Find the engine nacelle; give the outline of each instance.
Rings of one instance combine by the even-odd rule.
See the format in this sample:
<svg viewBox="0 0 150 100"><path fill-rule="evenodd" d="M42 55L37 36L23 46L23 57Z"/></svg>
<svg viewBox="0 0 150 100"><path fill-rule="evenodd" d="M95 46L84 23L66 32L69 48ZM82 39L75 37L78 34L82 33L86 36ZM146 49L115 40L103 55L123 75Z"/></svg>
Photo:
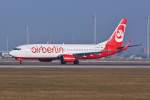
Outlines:
<svg viewBox="0 0 150 100"><path fill-rule="evenodd" d="M45 58L39 58L41 59L37 59L41 62L51 62L52 60L53 59Z"/></svg>
<svg viewBox="0 0 150 100"><path fill-rule="evenodd" d="M72 55L64 55L63 58L64 62L73 62L77 59Z"/></svg>

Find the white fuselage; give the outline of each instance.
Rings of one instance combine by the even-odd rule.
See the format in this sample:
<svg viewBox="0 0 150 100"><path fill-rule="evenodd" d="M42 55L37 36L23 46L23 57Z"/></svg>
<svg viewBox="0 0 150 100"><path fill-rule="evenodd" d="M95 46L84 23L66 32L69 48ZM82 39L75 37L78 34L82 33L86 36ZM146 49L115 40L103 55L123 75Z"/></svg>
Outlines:
<svg viewBox="0 0 150 100"><path fill-rule="evenodd" d="M102 42L104 43L94 44L89 44L91 45L87 44L30 44L19 46L13 50L11 52L10 50L10 55L14 56L12 57L28 58L56 58L62 55L68 54L72 55L73 54L88 53L97 52L102 52L100 51L104 50L106 42Z"/></svg>

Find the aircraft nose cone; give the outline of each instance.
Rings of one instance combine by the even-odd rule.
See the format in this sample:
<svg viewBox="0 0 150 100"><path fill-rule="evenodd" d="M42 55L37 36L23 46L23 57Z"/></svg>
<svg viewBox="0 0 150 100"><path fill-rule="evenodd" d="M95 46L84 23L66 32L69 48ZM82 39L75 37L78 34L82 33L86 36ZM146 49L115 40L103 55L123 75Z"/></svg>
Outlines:
<svg viewBox="0 0 150 100"><path fill-rule="evenodd" d="M15 50L14 52L13 50L9 52L9 56L10 55L14 57L15 57Z"/></svg>

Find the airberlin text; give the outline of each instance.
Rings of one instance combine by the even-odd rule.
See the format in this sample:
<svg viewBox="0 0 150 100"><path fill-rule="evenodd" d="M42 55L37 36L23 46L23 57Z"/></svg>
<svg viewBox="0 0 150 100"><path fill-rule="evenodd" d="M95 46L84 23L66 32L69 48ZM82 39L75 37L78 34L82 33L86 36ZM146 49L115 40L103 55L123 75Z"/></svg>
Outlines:
<svg viewBox="0 0 150 100"><path fill-rule="evenodd" d="M32 53L63 53L64 51L63 47L57 46L46 46L48 47L40 46L35 46L31 48Z"/></svg>

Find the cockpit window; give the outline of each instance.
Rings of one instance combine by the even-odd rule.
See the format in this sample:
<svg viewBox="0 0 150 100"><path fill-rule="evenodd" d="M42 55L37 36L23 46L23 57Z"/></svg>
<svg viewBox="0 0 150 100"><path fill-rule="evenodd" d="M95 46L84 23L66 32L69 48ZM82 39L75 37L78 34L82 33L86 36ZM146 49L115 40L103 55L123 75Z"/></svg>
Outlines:
<svg viewBox="0 0 150 100"><path fill-rule="evenodd" d="M21 50L21 48L15 48L12 50Z"/></svg>

